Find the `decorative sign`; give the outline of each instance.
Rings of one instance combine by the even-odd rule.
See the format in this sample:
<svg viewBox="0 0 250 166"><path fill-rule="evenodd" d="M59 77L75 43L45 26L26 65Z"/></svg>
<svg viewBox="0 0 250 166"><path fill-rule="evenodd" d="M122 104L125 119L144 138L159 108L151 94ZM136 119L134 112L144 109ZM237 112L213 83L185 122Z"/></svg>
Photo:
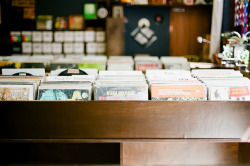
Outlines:
<svg viewBox="0 0 250 166"><path fill-rule="evenodd" d="M150 28L150 21L147 19L145 18L141 18L138 23L138 27L132 31L130 35L132 36L135 41L143 47L147 48L153 43L157 40L157 36L156 36L154 31Z"/></svg>

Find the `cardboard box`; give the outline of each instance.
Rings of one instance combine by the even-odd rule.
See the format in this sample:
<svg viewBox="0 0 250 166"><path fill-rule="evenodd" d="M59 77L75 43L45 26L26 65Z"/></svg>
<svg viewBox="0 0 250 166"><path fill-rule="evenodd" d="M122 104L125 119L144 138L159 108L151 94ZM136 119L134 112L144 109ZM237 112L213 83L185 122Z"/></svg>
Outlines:
<svg viewBox="0 0 250 166"><path fill-rule="evenodd" d="M33 53L42 53L42 43L33 43Z"/></svg>
<svg viewBox="0 0 250 166"><path fill-rule="evenodd" d="M75 31L74 34L75 42L83 42L85 37L84 31Z"/></svg>
<svg viewBox="0 0 250 166"><path fill-rule="evenodd" d="M43 41L46 42L52 42L53 40L53 32L51 31L44 31L43 34Z"/></svg>
<svg viewBox="0 0 250 166"><path fill-rule="evenodd" d="M62 54L62 43L53 43L52 46L52 52L55 54Z"/></svg>
<svg viewBox="0 0 250 166"><path fill-rule="evenodd" d="M42 32L40 31L33 31L32 34L32 41L35 42L42 42Z"/></svg>
<svg viewBox="0 0 250 166"><path fill-rule="evenodd" d="M52 43L43 43L43 45L42 52L45 53L52 53Z"/></svg>
<svg viewBox="0 0 250 166"><path fill-rule="evenodd" d="M61 32L57 31L59 32L54 32L54 41L57 42L63 42L64 40L64 32Z"/></svg>
<svg viewBox="0 0 250 166"><path fill-rule="evenodd" d="M32 43L30 42L23 42L22 45L22 53L25 54L31 54L32 52Z"/></svg>

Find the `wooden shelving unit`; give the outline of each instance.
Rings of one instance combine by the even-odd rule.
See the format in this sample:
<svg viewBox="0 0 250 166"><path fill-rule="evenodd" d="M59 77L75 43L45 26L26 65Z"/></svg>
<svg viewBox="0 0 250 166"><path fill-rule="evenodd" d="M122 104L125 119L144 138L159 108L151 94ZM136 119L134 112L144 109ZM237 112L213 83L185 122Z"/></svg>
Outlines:
<svg viewBox="0 0 250 166"><path fill-rule="evenodd" d="M39 164L43 163L52 164L117 164L132 165L136 164L159 165L168 165L170 164L181 165L185 164L198 165L250 164L250 143L246 141L242 141L241 138L250 125L250 102L202 101L187 101L183 102L171 101L68 101L61 102L59 101L27 101L23 102L13 101L1 101L0 106L0 151L1 156L0 164Z"/></svg>

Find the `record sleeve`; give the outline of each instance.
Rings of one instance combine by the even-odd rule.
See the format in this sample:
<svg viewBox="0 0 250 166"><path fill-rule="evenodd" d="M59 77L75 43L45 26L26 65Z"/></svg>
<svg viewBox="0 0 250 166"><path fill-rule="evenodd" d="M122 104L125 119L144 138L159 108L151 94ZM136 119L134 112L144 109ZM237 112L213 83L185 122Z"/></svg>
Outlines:
<svg viewBox="0 0 250 166"><path fill-rule="evenodd" d="M0 100L34 100L33 91L33 85L0 85Z"/></svg>
<svg viewBox="0 0 250 166"><path fill-rule="evenodd" d="M148 100L148 88L147 84L143 85L103 85L99 86L97 85L95 86L94 95L95 100L135 100Z"/></svg>
<svg viewBox="0 0 250 166"><path fill-rule="evenodd" d="M185 84L184 85L178 84L180 85L172 84L160 84L162 85L153 84L151 87L151 100L175 100L173 101L182 100L206 100L206 89L204 85L202 84L189 84L191 85Z"/></svg>

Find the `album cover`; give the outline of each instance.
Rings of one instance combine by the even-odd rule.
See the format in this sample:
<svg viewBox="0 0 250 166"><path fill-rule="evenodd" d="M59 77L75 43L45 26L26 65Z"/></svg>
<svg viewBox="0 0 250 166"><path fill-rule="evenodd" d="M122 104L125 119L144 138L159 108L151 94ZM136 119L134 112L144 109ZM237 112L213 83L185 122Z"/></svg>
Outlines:
<svg viewBox="0 0 250 166"><path fill-rule="evenodd" d="M123 85L107 85L95 86L94 95L95 100L148 100L148 90L147 85L138 85L134 84L136 85L129 85L131 86Z"/></svg>
<svg viewBox="0 0 250 166"><path fill-rule="evenodd" d="M33 85L9 85L5 84L7 85L0 85L0 100L34 100L34 96L33 87L34 89Z"/></svg>
<svg viewBox="0 0 250 166"><path fill-rule="evenodd" d="M191 85L186 84L180 85L182 84L164 84L156 85L158 84L153 84L151 87L151 100L171 100L175 101L180 100L206 100L206 89L204 85L198 84L189 84Z"/></svg>
<svg viewBox="0 0 250 166"><path fill-rule="evenodd" d="M91 93L89 89L66 89L48 88L49 89L43 88L39 88L38 99L39 100L90 100L91 98Z"/></svg>
<svg viewBox="0 0 250 166"><path fill-rule="evenodd" d="M218 87L214 86L216 87L209 87L209 100L225 100L242 101L250 101L250 91L249 89L250 87Z"/></svg>

